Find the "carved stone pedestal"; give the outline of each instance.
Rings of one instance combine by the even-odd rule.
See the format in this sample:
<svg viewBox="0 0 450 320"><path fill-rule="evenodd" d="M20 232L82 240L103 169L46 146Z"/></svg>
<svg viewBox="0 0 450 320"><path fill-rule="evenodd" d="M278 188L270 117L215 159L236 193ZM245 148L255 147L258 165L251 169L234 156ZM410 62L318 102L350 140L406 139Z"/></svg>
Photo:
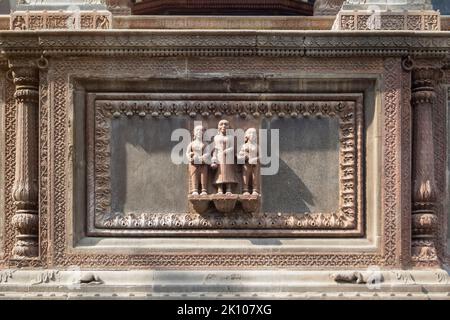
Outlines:
<svg viewBox="0 0 450 320"><path fill-rule="evenodd" d="M188 199L192 205L194 210L198 213L200 214L205 212L208 210L210 202L210 197L207 195L190 195L189 194Z"/></svg>
<svg viewBox="0 0 450 320"><path fill-rule="evenodd" d="M248 213L252 213L257 212L260 206L261 195L240 195L239 197L239 201L244 211Z"/></svg>
<svg viewBox="0 0 450 320"><path fill-rule="evenodd" d="M234 210L235 207L239 196L235 194L224 194L222 195L216 194L211 196L212 201L213 201L215 206L218 211L224 213L228 213Z"/></svg>

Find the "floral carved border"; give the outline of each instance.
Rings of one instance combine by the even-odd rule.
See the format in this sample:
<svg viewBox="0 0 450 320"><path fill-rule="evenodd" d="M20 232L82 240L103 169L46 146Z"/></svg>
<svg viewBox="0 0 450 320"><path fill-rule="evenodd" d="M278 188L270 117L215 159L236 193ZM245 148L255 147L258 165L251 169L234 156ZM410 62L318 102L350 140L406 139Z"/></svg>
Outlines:
<svg viewBox="0 0 450 320"><path fill-rule="evenodd" d="M337 59L329 63L331 70L342 73L369 73L381 75L383 80L381 84L382 96L382 154L383 168L382 175L381 250L376 252L306 252L292 249L288 252L257 253L251 250L243 254L234 252L190 252L170 253L166 251L152 251L147 254L123 254L96 252L94 247L88 252L73 252L66 242L71 231L67 229L70 206L68 195L71 176L70 151L71 139L67 131L69 124L68 119L72 102L71 93L71 76L92 77L100 75L106 78L129 77L150 76L160 71L153 71L159 64L154 64L152 59L135 59L131 61L120 59L81 59L76 63L62 59L50 61L49 80L51 84L49 111L49 157L40 166L48 166L49 178L48 220L43 222L51 225L49 238L53 240L49 250L49 263L54 266L73 266L99 268L105 267L114 268L197 268L201 267L222 268L233 267L251 268L268 267L297 268L308 267L351 268L366 267L372 265L398 267L400 252L399 233L402 205L410 202L410 198L405 199L401 190L404 183L409 183L411 176L399 174L402 164L397 150L406 144L400 132L402 106L400 102L401 78L397 76L401 71L401 62L399 58L371 59L360 68L354 66L351 60ZM295 65L298 69L303 64L304 69L311 73L320 72L323 59L312 61L303 58ZM227 65L223 64L222 69L227 71ZM163 67L169 66L166 60ZM278 61L271 61L272 66ZM280 63L285 60L280 58Z"/></svg>
<svg viewBox="0 0 450 320"><path fill-rule="evenodd" d="M94 127L93 139L89 139L94 148L89 148L88 162L93 163L88 176L88 194L94 194L93 198L89 197L90 202L89 232L97 235L104 234L113 234L113 229L142 230L172 230L171 235L178 235L184 230L200 229L204 230L217 229L213 236L223 236L226 229L249 229L256 236L261 236L265 230L275 229L281 231L286 228L285 236L299 236L289 230L302 230L306 234L321 235L319 231L328 232L334 230L340 234L344 231L360 232L363 208L362 170L361 165L363 150L363 123L362 96L357 94L352 97L343 95L331 95L327 97L307 95L281 95L267 94L259 101L253 100L251 95L247 95L247 101L241 96L235 98L222 94L206 97L214 100L202 100L202 96L194 95L182 101L180 95L168 94L160 94L153 100L126 100L126 95L120 100L100 100L95 103L95 108L87 107L95 110L95 115L87 118L96 123L88 126L92 131ZM115 119L136 117L145 118L168 118L176 115L194 118L199 117L239 116L243 118L272 118L326 117L339 119L339 209L334 212L297 214L289 213L265 212L254 215L237 212L225 216L217 213L199 214L191 212L179 214L175 213L116 213L111 211L110 152L111 122ZM306 230L313 230L315 233L307 233Z"/></svg>

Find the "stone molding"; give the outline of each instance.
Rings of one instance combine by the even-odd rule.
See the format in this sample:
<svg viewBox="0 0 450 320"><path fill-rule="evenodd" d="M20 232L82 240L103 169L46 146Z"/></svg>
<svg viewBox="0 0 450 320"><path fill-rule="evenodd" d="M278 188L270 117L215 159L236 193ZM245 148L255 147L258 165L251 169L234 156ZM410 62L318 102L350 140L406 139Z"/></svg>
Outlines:
<svg viewBox="0 0 450 320"><path fill-rule="evenodd" d="M174 271L160 270L142 270L112 271L69 269L51 269L21 270L7 269L0 271L0 299L22 298L33 299L108 299L185 299L189 298L202 299L319 299L323 300L332 299L356 300L369 299L379 300L386 299L426 300L435 299L450 299L450 277L447 271L442 269L420 270L402 270L398 269L384 270L375 268L350 270L334 269L323 271L291 271L276 269L245 271L234 268L222 271L212 269L196 270L178 270Z"/></svg>
<svg viewBox="0 0 450 320"><path fill-rule="evenodd" d="M415 57L448 57L450 48L450 36L446 33L422 33L418 34L410 32L374 32L347 34L328 31L313 33L296 31L292 32L244 31L212 31L208 30L196 31L176 31L172 30L150 31L104 31L84 33L61 33L55 34L42 31L31 34L6 33L0 34L0 46L4 51L6 56L23 54L40 56L44 51L47 56L71 56L78 55L101 56L121 56L125 55L158 57L171 56L257 56L280 57L301 56L312 57L387 56L405 57L409 55Z"/></svg>

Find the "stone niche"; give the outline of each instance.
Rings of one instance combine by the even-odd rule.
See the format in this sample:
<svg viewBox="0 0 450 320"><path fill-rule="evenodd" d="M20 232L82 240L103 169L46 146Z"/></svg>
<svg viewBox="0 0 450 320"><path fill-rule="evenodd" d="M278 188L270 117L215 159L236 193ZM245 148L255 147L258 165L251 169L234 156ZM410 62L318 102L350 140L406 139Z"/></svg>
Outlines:
<svg viewBox="0 0 450 320"><path fill-rule="evenodd" d="M81 238L85 224L88 237L151 236L266 237L270 236L297 237L325 236L350 237L361 236L367 231L364 227L366 197L363 178L366 134L364 130L365 122L372 122L373 113L364 111L364 93L302 93L297 80L276 80L232 79L228 80L151 80L144 85L153 89L149 92L109 92L115 84L111 82L96 83L88 80L79 80L75 91L74 134L75 145L74 198L75 211L86 215L76 214L75 228ZM271 162L261 165L259 194L250 201L243 194L242 165L234 165L236 183L231 189L235 201L228 210L218 209L217 186L213 183L216 171L208 166L207 196L200 196L202 210L190 193L189 164L173 164L170 154L179 141L170 138L175 129L185 129L190 135L198 122L215 133L219 120L228 120L231 128L244 130L252 128L278 132L280 144L272 150L275 137L269 132L267 154ZM364 79L357 83L346 79L346 86L368 91L367 99L373 99L374 81ZM121 88L139 88L145 84L123 82ZM279 168L275 173L261 174L272 165ZM273 87L273 92L258 92L262 85ZM320 81L309 80L310 86L320 88ZM231 82L236 89L226 92ZM210 89L198 92L201 86ZM241 145L237 143L235 147L237 153ZM284 86L283 93L276 89ZM327 85L332 89L334 81ZM374 150L368 154L373 158Z"/></svg>

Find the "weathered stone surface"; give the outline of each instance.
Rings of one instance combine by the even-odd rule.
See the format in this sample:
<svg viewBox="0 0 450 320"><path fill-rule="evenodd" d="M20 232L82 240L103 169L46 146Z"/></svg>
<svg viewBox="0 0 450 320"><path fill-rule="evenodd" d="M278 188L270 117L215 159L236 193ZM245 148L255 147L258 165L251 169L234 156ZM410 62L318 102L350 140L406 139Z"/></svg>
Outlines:
<svg viewBox="0 0 450 320"><path fill-rule="evenodd" d="M187 186L187 166L174 164L171 160L171 150L179 141L171 141L171 134L176 129L187 127L186 119L180 118L175 118L168 120L132 118L134 119L117 119L112 121L111 144L111 186L112 212L133 213L144 212L179 213L187 211L187 199L183 196L186 192Z"/></svg>
<svg viewBox="0 0 450 320"><path fill-rule="evenodd" d="M448 293L450 289L449 276L445 270L435 269L424 271L361 269L351 271L352 274L359 274L361 280L357 283L336 282L333 278L350 273L340 269L325 271L285 271L281 270L245 271L234 269L223 271L212 270L192 271L90 271L54 269L50 279L46 270L21 271L11 271L9 279L0 286L0 299L24 298L31 299L56 299L60 300L83 299L184 299L188 298L203 299L305 299L382 300L387 299L414 300L449 299ZM37 278L48 279L46 282L36 283Z"/></svg>
<svg viewBox="0 0 450 320"><path fill-rule="evenodd" d="M290 212L300 214L310 212L330 212L337 211L339 206L339 132L337 119L322 118L315 118L288 119L263 122L263 129L271 130L272 129L279 130L280 139L279 152L279 170L277 174L262 176L263 196L263 210L270 212Z"/></svg>

